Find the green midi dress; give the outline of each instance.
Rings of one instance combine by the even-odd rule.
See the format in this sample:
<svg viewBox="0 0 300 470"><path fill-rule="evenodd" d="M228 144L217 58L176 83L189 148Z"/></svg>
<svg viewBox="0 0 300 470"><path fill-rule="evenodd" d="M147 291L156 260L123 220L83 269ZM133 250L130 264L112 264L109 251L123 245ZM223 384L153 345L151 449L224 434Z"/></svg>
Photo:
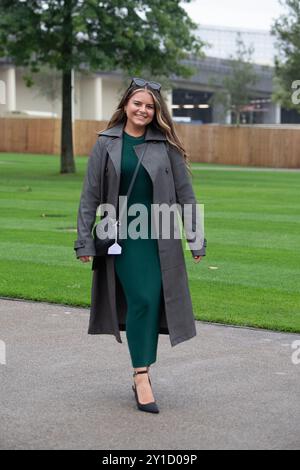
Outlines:
<svg viewBox="0 0 300 470"><path fill-rule="evenodd" d="M141 203L147 207L148 219L148 238L130 238L127 229L122 228L122 233L127 233L127 239L122 239L122 254L114 256L116 273L124 292L127 304L126 321L126 335L133 368L149 366L156 361L160 319L160 307L162 300L162 279L157 240L151 237L151 204L153 200L153 188L152 181L144 167L140 165L131 194L127 202L128 210L132 204ZM121 175L119 195L126 195L136 166L139 160L132 146L144 143L144 136L134 137L123 131L123 141L121 165ZM130 230L130 223L139 216L139 212L135 215L127 216L127 226Z"/></svg>

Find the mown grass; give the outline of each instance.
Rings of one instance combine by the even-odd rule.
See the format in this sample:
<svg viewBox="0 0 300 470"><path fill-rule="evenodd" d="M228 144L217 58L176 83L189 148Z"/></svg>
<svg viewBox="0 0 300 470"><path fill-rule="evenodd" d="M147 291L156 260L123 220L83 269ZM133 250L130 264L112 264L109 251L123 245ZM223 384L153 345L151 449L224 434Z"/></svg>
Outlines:
<svg viewBox="0 0 300 470"><path fill-rule="evenodd" d="M260 171L237 171L233 168L222 171L211 170L204 164L193 166L193 185L199 202L204 203L205 211L205 234L208 241L207 256L198 264L194 263L189 252L185 252L196 319L209 321L252 326L300 333L300 172ZM1 254L0 279L0 295L4 296L82 306L89 306L91 282L91 263L83 264L76 259L72 244L77 237L75 232L77 211L87 159L81 156L76 159L77 171L76 175L59 175L59 160L58 156L1 153L0 158L0 250Z"/></svg>

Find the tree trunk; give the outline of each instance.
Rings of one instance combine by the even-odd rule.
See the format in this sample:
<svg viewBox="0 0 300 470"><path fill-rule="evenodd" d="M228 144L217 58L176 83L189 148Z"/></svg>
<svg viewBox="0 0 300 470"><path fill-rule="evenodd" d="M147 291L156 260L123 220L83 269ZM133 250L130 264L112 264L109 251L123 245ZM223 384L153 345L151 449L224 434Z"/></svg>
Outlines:
<svg viewBox="0 0 300 470"><path fill-rule="evenodd" d="M71 70L69 71L63 71L62 76L62 109L61 132L61 173L75 173L76 169L75 166L73 150L73 143L72 120L72 101L71 74Z"/></svg>

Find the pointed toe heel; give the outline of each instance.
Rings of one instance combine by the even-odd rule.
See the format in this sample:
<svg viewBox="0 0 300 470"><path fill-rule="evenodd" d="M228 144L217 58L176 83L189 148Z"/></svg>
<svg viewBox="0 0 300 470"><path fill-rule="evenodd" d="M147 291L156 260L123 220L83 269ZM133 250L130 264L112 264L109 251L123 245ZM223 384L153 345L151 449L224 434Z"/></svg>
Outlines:
<svg viewBox="0 0 300 470"><path fill-rule="evenodd" d="M142 404L139 401L135 384L133 387L132 385L132 389L134 393L138 409L145 412L155 413L159 413L159 409L155 401L150 403ZM148 373L147 369L146 371L139 371L134 373L133 376L134 376L141 373ZM151 387L151 382L149 377L148 377L150 385Z"/></svg>

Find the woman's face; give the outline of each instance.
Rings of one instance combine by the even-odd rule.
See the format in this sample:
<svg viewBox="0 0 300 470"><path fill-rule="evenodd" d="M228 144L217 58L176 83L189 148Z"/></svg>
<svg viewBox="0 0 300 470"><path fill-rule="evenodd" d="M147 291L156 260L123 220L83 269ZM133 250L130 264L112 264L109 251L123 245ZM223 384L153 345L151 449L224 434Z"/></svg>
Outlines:
<svg viewBox="0 0 300 470"><path fill-rule="evenodd" d="M131 97L124 108L127 115L127 120L132 126L137 128L144 127L151 122L154 116L155 112L155 107L153 98L151 94L144 90L135 92Z"/></svg>

